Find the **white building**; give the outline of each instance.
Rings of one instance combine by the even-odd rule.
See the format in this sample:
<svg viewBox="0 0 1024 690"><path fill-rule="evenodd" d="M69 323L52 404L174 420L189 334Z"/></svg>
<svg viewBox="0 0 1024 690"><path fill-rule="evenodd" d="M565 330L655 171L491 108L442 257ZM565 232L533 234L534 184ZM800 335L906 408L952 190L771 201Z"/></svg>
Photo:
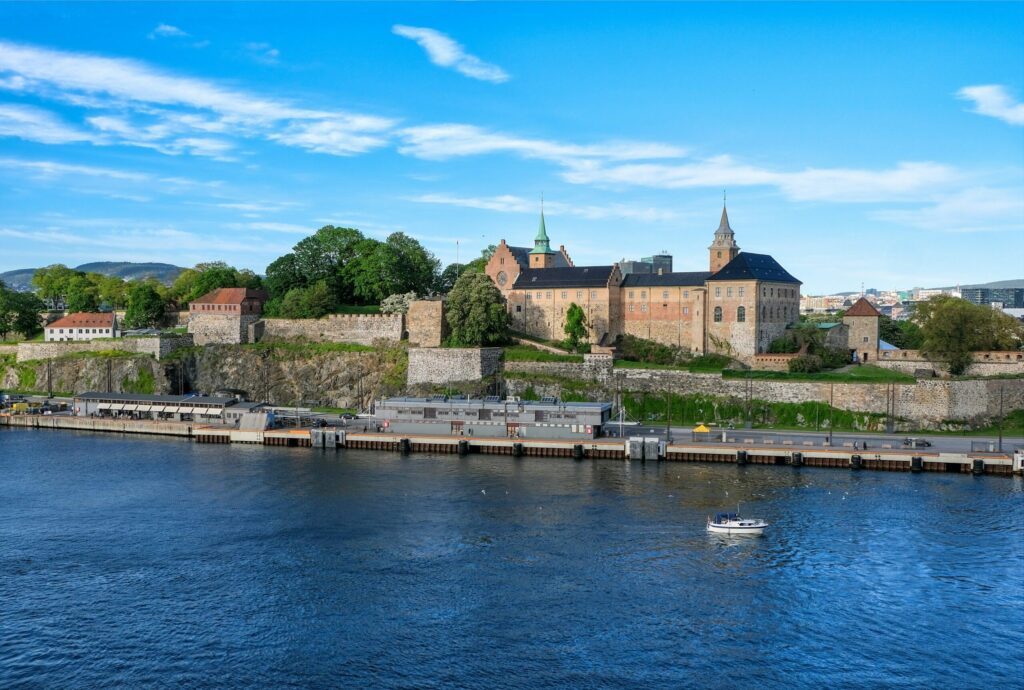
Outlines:
<svg viewBox="0 0 1024 690"><path fill-rule="evenodd" d="M113 312L100 313L79 312L67 316L44 326L45 341L78 341L118 337L116 316Z"/></svg>

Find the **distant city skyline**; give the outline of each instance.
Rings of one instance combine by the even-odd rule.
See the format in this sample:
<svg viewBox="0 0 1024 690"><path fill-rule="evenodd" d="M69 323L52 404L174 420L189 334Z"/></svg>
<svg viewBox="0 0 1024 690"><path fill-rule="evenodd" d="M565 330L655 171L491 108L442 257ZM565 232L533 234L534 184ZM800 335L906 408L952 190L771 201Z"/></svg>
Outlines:
<svg viewBox="0 0 1024 690"><path fill-rule="evenodd" d="M669 251L677 271L702 270L726 189L732 226L742 250L772 254L816 296L865 287L885 290L981 283L1024 276L1024 4L646 4L636 5L90 4L0 4L0 272L59 262L74 265L94 261L164 261L186 266L215 259L259 271L303 237L327 223L359 228L374 238L400 230L418 239L444 263L470 259L502 238L520 246L533 240L542 191L552 245L564 244L578 265L602 264Z"/></svg>

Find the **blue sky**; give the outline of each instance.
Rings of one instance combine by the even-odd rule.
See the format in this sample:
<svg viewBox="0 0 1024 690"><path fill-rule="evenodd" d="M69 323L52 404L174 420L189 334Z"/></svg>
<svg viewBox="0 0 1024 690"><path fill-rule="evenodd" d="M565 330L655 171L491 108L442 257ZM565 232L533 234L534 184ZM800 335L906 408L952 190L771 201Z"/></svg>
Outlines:
<svg viewBox="0 0 1024 690"><path fill-rule="evenodd" d="M380 238L399 230L418 238L445 263L473 257L489 242L531 243L542 191L552 243L565 244L577 265L598 264L669 250L679 270L702 270L726 188L732 225L743 250L772 254L805 284L804 292L942 285L1024 278L1024 4L784 4L96 4L0 4L0 271L60 262L72 265L93 260L165 261L185 265L216 259L259 270L322 224L349 225Z"/></svg>

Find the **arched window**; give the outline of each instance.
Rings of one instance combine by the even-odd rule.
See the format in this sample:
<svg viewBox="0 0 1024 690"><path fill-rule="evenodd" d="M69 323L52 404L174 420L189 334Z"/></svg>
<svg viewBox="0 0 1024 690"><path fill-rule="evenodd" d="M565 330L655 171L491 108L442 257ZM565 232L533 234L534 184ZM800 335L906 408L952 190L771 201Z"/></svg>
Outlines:
<svg viewBox="0 0 1024 690"><path fill-rule="evenodd" d="M714 310L714 317L713 315L714 322L722 322L722 309L720 306L716 306Z"/></svg>
<svg viewBox="0 0 1024 690"><path fill-rule="evenodd" d="M737 309L737 322L745 322L745 307L740 305Z"/></svg>

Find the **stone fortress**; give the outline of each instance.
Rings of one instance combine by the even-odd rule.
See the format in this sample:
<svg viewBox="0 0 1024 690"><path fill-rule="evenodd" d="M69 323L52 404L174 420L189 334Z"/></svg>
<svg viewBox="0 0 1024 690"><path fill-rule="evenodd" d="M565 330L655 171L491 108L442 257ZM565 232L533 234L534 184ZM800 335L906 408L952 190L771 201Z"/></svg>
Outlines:
<svg viewBox="0 0 1024 690"><path fill-rule="evenodd" d="M543 212L533 248L509 246L503 238L485 269L505 298L515 331L556 341L564 338L565 313L574 302L586 313L591 344L611 346L619 335L630 335L677 347L694 354L719 353L750 363L799 318L800 281L791 275L770 255L740 251L724 205L720 222L709 248L709 271L674 272L662 262L656 273L624 273L619 263L599 266L576 266L563 246L552 251Z"/></svg>

